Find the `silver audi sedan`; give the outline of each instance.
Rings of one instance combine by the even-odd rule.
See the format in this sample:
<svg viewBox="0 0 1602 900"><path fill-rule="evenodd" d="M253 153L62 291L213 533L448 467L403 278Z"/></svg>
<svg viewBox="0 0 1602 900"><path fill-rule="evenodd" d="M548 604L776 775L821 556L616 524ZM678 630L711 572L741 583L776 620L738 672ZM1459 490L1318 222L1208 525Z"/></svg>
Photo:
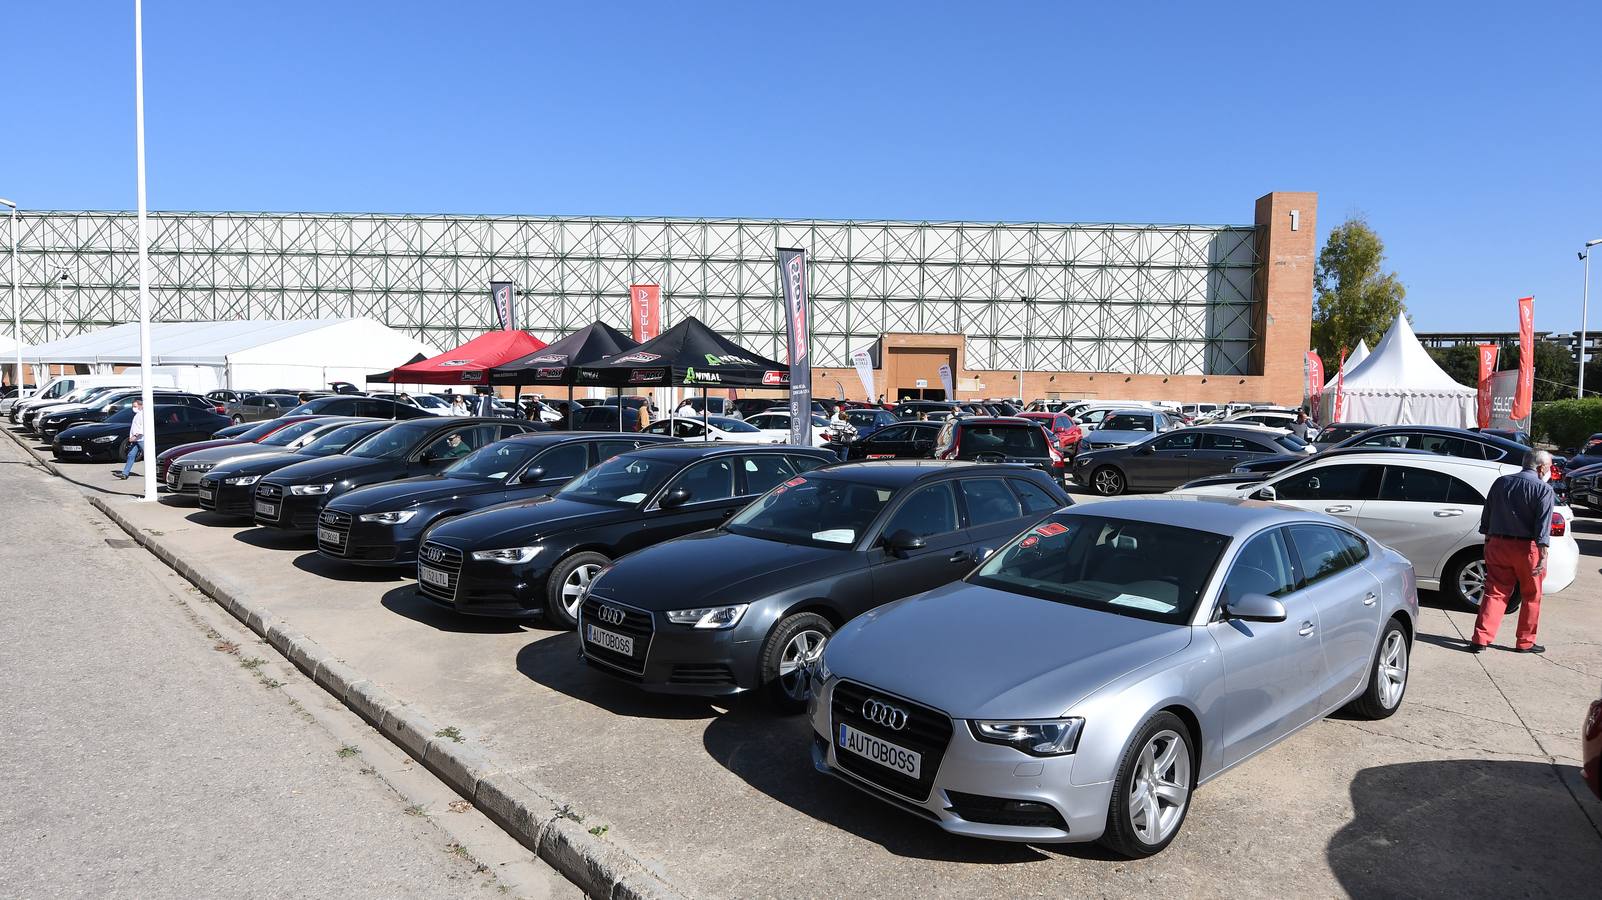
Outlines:
<svg viewBox="0 0 1602 900"><path fill-rule="evenodd" d="M835 634L813 669L814 766L955 834L1034 843L1101 841L1116 852L1135 858L1159 852L1177 836L1197 787L1335 710L1348 706L1361 716L1383 719L1400 708L1418 608L1415 575L1407 560L1332 517L1268 503L1167 495L1082 505L1053 514L992 555L964 580L878 608L851 621Z"/></svg>

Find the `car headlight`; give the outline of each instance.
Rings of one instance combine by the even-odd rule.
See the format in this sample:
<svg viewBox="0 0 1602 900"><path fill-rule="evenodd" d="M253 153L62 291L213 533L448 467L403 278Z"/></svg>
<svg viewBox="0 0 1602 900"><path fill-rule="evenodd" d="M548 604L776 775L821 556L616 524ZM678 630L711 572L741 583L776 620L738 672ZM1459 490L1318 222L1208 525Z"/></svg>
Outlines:
<svg viewBox="0 0 1602 900"><path fill-rule="evenodd" d="M985 742L1010 746L1024 753L1035 756L1053 756L1074 753L1084 722L1083 717L1051 720L992 721L970 721L970 729L976 739Z"/></svg>
<svg viewBox="0 0 1602 900"><path fill-rule="evenodd" d="M331 483L323 484L295 485L290 486L290 493L296 495L321 495L326 494L333 488Z"/></svg>
<svg viewBox="0 0 1602 900"><path fill-rule="evenodd" d="M416 510L403 510L366 514L362 514L357 517L362 522L389 525L403 524L418 515Z"/></svg>
<svg viewBox="0 0 1602 900"><path fill-rule="evenodd" d="M741 619L749 604L732 605L687 609L667 612L666 616L670 622L692 626L698 629L726 629L734 627Z"/></svg>
<svg viewBox="0 0 1602 900"><path fill-rule="evenodd" d="M114 442L120 439L120 435L116 434L111 434L90 439L90 442L95 443L109 443Z"/></svg>
<svg viewBox="0 0 1602 900"><path fill-rule="evenodd" d="M259 475L246 475L226 478L225 483L230 485L247 486L256 483L262 477Z"/></svg>
<svg viewBox="0 0 1602 900"><path fill-rule="evenodd" d="M509 565L526 563L532 560L543 548L536 546L521 547L476 551L471 554L473 560L478 561L496 562Z"/></svg>

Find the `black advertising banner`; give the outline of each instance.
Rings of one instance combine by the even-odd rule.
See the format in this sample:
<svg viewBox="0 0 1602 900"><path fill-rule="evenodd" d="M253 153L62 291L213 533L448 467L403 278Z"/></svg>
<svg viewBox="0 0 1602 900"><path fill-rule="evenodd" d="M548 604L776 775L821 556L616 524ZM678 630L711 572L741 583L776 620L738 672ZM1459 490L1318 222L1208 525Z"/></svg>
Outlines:
<svg viewBox="0 0 1602 900"><path fill-rule="evenodd" d="M811 381L809 317L805 257L803 249L778 248L778 254L788 342L791 431L790 443L801 446L811 446Z"/></svg>
<svg viewBox="0 0 1602 900"><path fill-rule="evenodd" d="M515 303L515 294L513 282L491 282L491 289L493 305L502 330L516 330Z"/></svg>

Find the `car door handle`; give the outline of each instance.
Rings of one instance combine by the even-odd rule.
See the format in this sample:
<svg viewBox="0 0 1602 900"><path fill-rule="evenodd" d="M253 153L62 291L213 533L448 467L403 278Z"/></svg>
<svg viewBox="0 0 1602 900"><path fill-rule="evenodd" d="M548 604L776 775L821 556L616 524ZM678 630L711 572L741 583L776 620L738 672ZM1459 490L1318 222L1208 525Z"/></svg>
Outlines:
<svg viewBox="0 0 1602 900"><path fill-rule="evenodd" d="M950 563L970 562L972 558L968 552L964 550L959 550L952 553L948 560Z"/></svg>
<svg viewBox="0 0 1602 900"><path fill-rule="evenodd" d="M1300 636L1309 636L1314 633L1315 628L1314 624L1309 621L1304 621L1301 626L1298 632Z"/></svg>
<svg viewBox="0 0 1602 900"><path fill-rule="evenodd" d="M1221 459L1228 460L1235 460L1239 458L1238 455L1224 455Z"/></svg>
<svg viewBox="0 0 1602 900"><path fill-rule="evenodd" d="M1363 604L1366 606L1371 606L1375 604L1377 600L1376 593L1370 592L1364 597Z"/></svg>
<svg viewBox="0 0 1602 900"><path fill-rule="evenodd" d="M1450 509L1443 509L1435 510L1433 513L1435 517L1445 518L1462 516L1465 510L1452 508Z"/></svg>
<svg viewBox="0 0 1602 900"><path fill-rule="evenodd" d="M1351 505L1339 504L1325 507L1323 512L1330 513L1340 513L1349 512L1353 509Z"/></svg>

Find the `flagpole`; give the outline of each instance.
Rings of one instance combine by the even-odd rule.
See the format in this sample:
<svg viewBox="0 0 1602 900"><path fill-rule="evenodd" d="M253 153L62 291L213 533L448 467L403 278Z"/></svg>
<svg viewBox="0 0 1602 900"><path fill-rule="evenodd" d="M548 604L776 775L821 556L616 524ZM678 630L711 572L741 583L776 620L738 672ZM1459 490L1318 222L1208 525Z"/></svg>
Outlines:
<svg viewBox="0 0 1602 900"><path fill-rule="evenodd" d="M144 501L157 500L155 420L151 371L150 318L144 113L142 39L142 1L135 0L136 122L136 140L139 318L142 415L144 420L143 437L143 464Z"/></svg>

